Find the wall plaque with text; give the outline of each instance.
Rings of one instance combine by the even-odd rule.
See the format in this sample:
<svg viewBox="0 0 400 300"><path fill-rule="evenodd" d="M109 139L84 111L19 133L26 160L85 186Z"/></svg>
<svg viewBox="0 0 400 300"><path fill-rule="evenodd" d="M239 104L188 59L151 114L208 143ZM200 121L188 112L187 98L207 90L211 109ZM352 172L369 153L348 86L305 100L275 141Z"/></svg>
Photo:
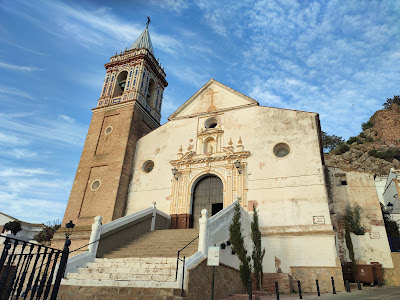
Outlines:
<svg viewBox="0 0 400 300"><path fill-rule="evenodd" d="M313 219L313 224L325 224L325 220L324 216L314 216Z"/></svg>

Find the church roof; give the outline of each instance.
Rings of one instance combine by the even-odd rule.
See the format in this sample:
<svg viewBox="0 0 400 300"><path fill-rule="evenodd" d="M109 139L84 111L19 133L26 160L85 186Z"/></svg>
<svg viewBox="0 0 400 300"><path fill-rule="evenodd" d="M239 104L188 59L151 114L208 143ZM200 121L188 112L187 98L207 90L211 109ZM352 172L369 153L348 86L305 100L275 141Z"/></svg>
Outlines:
<svg viewBox="0 0 400 300"><path fill-rule="evenodd" d="M150 51L153 55L154 57L154 53L152 44L149 33L148 27L146 27L146 28L138 38L129 49L129 50L136 49L142 49L144 48Z"/></svg>

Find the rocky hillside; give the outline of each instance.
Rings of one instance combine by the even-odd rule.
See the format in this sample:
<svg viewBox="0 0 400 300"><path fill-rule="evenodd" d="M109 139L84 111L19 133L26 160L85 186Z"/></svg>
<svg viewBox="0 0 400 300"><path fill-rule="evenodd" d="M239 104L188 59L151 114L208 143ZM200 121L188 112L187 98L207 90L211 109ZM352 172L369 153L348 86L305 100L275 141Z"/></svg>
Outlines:
<svg viewBox="0 0 400 300"><path fill-rule="evenodd" d="M379 110L371 117L369 123L372 127L362 132L357 136L350 138L346 144L340 146L336 149L325 155L325 165L338 167L347 169L372 172L380 175L384 175L389 173L390 168L400 169L400 106L393 104L389 109Z"/></svg>

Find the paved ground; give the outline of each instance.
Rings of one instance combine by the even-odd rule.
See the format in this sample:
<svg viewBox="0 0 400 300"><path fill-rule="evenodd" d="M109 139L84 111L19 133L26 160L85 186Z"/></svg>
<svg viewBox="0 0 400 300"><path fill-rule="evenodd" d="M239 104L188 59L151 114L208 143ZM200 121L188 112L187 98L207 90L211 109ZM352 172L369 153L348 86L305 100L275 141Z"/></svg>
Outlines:
<svg viewBox="0 0 400 300"><path fill-rule="evenodd" d="M376 286L374 287L369 287L365 286L361 291L354 289L349 293L343 292L339 292L336 294L329 294L323 293L319 298L316 293L312 294L303 294L303 299L308 300L356 300L360 299L375 300L379 299L390 300L400 300L400 287L395 287L385 286L380 288ZM287 299L299 299L298 294L293 294L289 295L280 295L280 300ZM277 295L266 296L262 296L255 298L253 294L253 299L266 300L275 300ZM242 297L233 297L233 296L223 299L230 300L238 299L243 300L247 300L248 296L243 295Z"/></svg>
<svg viewBox="0 0 400 300"><path fill-rule="evenodd" d="M400 287L393 287L385 286L380 288L378 287L363 287L363 290L360 291L354 288L350 293L343 292L339 292L335 295L331 294L323 294L319 297L315 294L303 294L303 299L310 299L331 300L347 300L366 299L373 300L371 299L400 300ZM279 299L299 299L299 295L281 295ZM260 300L275 299L277 298L273 295L269 297L260 297Z"/></svg>

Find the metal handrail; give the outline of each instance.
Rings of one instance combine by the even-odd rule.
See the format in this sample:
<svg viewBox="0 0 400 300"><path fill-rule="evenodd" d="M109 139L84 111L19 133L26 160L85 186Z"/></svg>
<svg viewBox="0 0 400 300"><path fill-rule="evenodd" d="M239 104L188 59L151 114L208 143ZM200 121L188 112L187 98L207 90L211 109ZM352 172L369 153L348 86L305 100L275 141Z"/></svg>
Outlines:
<svg viewBox="0 0 400 300"><path fill-rule="evenodd" d="M178 271L179 265L179 261L185 261L181 259L180 258L180 252L182 251L197 239L200 237L198 236L195 238L181 249L177 252L177 260L176 273L176 277L175 281L177 281Z"/></svg>

